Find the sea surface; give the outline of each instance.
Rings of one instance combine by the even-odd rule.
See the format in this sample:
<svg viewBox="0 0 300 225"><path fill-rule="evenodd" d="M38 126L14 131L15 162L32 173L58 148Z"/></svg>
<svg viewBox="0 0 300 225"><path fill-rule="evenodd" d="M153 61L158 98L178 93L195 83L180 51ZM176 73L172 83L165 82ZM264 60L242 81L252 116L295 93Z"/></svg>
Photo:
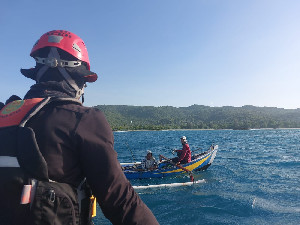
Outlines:
<svg viewBox="0 0 300 225"><path fill-rule="evenodd" d="M207 170L195 173L195 179L205 179L205 183L197 184L193 186L139 190L139 194L142 199L152 211L161 225L236 224L254 224L261 225L265 224L296 225L300 224L300 129L274 129L270 130L247 130L243 131L233 130L187 130L165 131L145 131L115 132L115 149L118 153L119 162L141 161L145 155L147 150L151 150L157 159L159 154L163 154L168 157L173 157L171 149L181 149L180 136L186 136L192 150L206 151L212 143L219 145L219 150L213 163ZM187 182L190 178L185 174L173 177L145 180L131 180L132 185L142 185L181 182ZM98 206L97 216L94 220L95 224L111 224L103 215Z"/></svg>

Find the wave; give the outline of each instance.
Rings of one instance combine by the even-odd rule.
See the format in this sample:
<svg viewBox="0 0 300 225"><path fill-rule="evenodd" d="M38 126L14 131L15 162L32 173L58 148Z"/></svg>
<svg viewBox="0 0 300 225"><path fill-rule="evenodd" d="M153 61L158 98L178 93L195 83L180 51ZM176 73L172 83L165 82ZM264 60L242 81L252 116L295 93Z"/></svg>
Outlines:
<svg viewBox="0 0 300 225"><path fill-rule="evenodd" d="M300 207L296 207L286 206L280 205L279 202L266 199L257 197L256 197L253 199L252 206L253 209L261 209L273 212L274 213L300 213Z"/></svg>

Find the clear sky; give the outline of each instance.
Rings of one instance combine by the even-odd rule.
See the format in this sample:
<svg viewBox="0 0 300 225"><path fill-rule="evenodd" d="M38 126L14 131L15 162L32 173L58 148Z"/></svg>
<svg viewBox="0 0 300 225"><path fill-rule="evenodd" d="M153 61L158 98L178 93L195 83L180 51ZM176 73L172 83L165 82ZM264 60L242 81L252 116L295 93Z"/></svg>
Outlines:
<svg viewBox="0 0 300 225"><path fill-rule="evenodd" d="M98 73L99 77L97 83L89 84L85 92L85 105L92 106L103 104L112 105L169 106L189 106L194 104L212 106L238 106L249 105L288 108L300 108L300 0L294 0L117 0L70 1L56 0L47 1L35 0L2 1L0 11L0 22L1 78L0 101L4 101L12 94L23 96L34 82L20 75L20 68L31 68L36 64L29 54L34 43L45 32L55 29L64 29L75 33L83 39L87 46L91 63L91 70Z"/></svg>

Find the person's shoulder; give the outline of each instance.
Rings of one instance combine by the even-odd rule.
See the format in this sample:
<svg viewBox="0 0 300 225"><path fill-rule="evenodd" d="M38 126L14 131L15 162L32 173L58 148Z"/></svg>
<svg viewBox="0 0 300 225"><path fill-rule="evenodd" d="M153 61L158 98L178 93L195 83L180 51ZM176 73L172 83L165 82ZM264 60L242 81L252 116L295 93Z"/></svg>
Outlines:
<svg viewBox="0 0 300 225"><path fill-rule="evenodd" d="M183 147L185 148L189 148L189 144L188 143L184 143Z"/></svg>
<svg viewBox="0 0 300 225"><path fill-rule="evenodd" d="M94 124L96 127L96 124L99 125L104 129L106 126L108 130L112 130L111 129L105 116L103 112L98 109L94 107L90 107L84 106L79 102L73 101L63 100L65 101L58 101L53 103L54 105L49 107L54 107L55 112L65 116L69 114L74 118L74 115L76 115L76 118L83 122L83 124Z"/></svg>
<svg viewBox="0 0 300 225"><path fill-rule="evenodd" d="M82 105L80 102L64 100L65 101L63 101L56 103L55 102L55 107L61 108L67 110L80 113L89 114L96 114L103 115L103 112L100 110L94 107L90 107Z"/></svg>
<svg viewBox="0 0 300 225"><path fill-rule="evenodd" d="M88 121L93 121L96 123L107 123L107 121L106 117L102 111L94 107L89 107L81 105L71 104L67 106L66 106L69 110L73 110L73 111L78 113L83 116L81 117L86 119L83 120Z"/></svg>

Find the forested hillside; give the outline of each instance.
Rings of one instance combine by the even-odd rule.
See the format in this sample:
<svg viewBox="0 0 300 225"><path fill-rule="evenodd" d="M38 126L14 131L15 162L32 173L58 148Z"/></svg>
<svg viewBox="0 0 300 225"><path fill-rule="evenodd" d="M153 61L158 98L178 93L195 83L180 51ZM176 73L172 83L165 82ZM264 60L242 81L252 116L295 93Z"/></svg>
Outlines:
<svg viewBox="0 0 300 225"><path fill-rule="evenodd" d="M233 107L229 106L219 107L212 107L200 105L194 105L187 107L180 107L164 106L160 107L146 106L107 105L106 105L94 106L104 112L113 130L144 130L179 129L243 129L266 128L300 128L300 109L287 109L268 107L257 107L253 106Z"/></svg>

